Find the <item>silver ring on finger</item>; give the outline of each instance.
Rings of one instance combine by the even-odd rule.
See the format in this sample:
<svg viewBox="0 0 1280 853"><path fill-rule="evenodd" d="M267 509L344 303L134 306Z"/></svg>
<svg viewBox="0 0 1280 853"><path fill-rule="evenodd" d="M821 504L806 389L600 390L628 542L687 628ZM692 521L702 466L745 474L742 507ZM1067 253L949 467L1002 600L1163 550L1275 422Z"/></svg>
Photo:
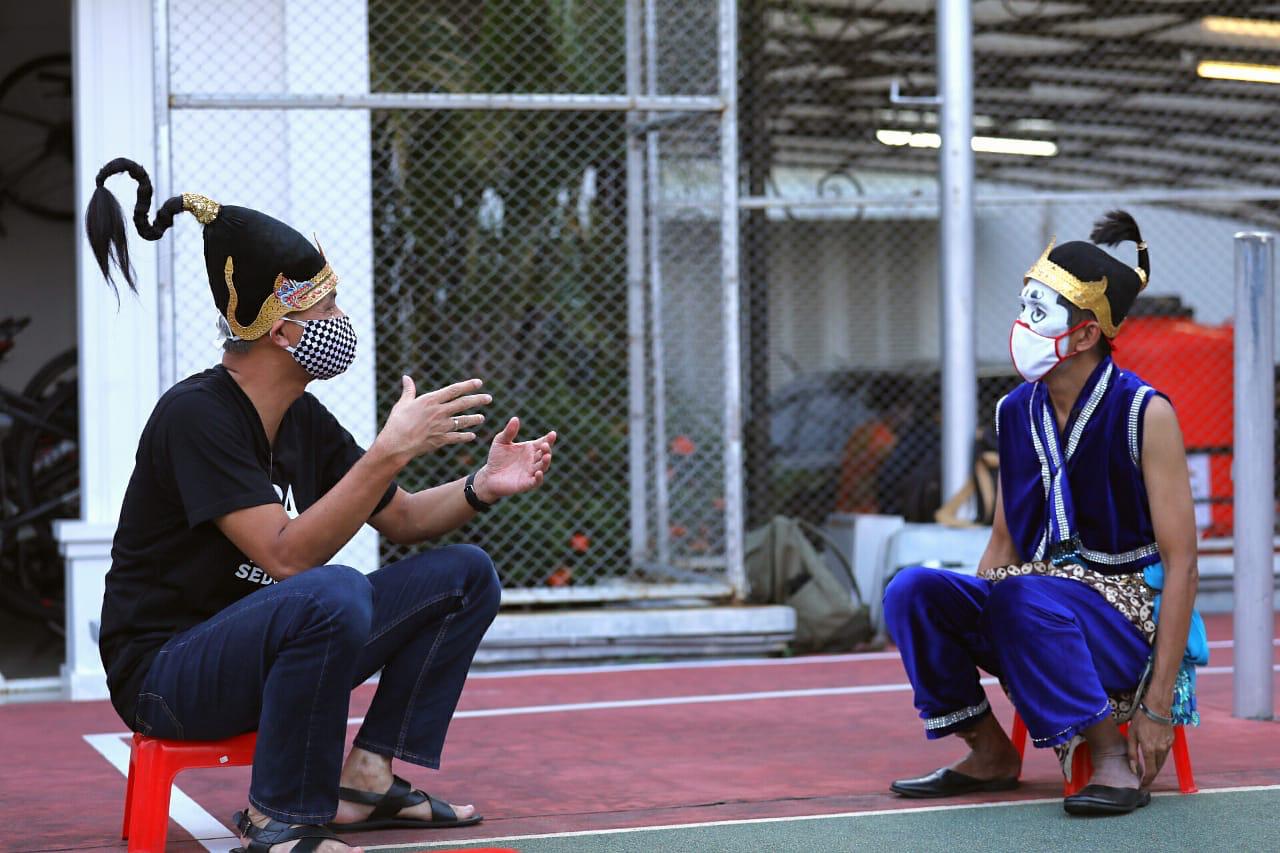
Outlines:
<svg viewBox="0 0 1280 853"><path fill-rule="evenodd" d="M451 418L453 430L456 432L459 428L459 417L455 416Z"/></svg>

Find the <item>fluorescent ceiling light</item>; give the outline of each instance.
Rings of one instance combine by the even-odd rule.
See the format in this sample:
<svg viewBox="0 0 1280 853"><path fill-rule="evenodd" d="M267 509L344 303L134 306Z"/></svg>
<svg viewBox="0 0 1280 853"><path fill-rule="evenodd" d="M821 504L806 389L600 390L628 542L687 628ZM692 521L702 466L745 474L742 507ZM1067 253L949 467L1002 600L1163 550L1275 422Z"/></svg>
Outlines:
<svg viewBox="0 0 1280 853"><path fill-rule="evenodd" d="M1212 16L1207 16L1201 20L1201 27L1206 31L1220 34L1273 39L1280 39L1280 21Z"/></svg>
<svg viewBox="0 0 1280 853"><path fill-rule="evenodd" d="M975 152L1005 154L1027 156L1055 156L1058 152L1057 144L1051 141L982 136L973 136L972 147ZM882 129L876 132L876 139L883 144L894 147L939 148L941 144L941 137L938 133Z"/></svg>
<svg viewBox="0 0 1280 853"><path fill-rule="evenodd" d="M1198 63L1197 74L1204 78L1249 82L1280 83L1280 66L1206 60Z"/></svg>

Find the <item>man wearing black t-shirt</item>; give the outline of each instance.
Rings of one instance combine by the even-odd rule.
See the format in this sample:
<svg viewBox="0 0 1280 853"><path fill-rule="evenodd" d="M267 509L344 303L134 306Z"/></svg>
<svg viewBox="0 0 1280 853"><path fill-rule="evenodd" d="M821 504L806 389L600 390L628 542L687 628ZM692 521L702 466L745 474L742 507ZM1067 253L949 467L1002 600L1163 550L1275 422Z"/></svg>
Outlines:
<svg viewBox="0 0 1280 853"><path fill-rule="evenodd" d="M86 221L91 244L107 278L112 256L132 288L122 213L103 183L110 175L127 170L140 184L134 220L143 237L157 240L179 212L192 212L202 224L210 283L226 342L222 364L182 381L162 396L143 431L116 535L103 608L100 644L113 704L133 730L164 738L205 740L258 731L248 808L234 818L249 853L347 851L331 830L464 825L480 820L472 806L450 806L392 775L392 757L434 769L474 652L498 608L500 590L493 564L480 548L458 545L424 552L368 574L329 562L366 521L396 544L417 544L456 529L500 499L539 487L550 465L555 433L516 443L519 422L513 417L493 441L485 466L463 479L412 494L397 485L394 477L412 458L473 439L484 415L467 413L492 401L473 379L418 397L410 377L367 454L305 386L343 372L355 357L355 332L336 304L336 277L321 253L294 229L263 214L190 194L168 200L149 224L151 186L140 165L117 159L100 171ZM377 691L345 763L343 757L350 689L381 670Z"/></svg>

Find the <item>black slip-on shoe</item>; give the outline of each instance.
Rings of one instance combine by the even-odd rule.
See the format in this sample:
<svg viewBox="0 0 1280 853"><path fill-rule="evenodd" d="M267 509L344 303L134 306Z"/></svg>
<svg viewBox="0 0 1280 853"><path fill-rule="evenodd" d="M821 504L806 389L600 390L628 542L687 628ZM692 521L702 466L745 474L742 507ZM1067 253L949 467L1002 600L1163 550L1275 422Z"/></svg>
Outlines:
<svg viewBox="0 0 1280 853"><path fill-rule="evenodd" d="M891 783L890 790L902 796L912 798L934 798L954 796L978 792L990 792L1012 790L1019 786L1018 778L1009 778L990 780L979 779L945 768L940 768L932 773L915 779L898 780Z"/></svg>
<svg viewBox="0 0 1280 853"><path fill-rule="evenodd" d="M1092 784L1087 786L1077 794L1064 798L1063 804L1066 812L1073 815L1098 816L1127 814L1150 803L1151 796L1148 791L1137 789Z"/></svg>

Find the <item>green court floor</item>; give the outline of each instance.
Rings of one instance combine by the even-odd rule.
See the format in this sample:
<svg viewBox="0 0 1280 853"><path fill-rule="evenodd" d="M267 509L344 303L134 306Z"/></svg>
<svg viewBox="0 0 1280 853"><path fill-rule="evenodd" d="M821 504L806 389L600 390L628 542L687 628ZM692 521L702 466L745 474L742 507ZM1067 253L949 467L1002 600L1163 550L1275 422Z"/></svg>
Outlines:
<svg viewBox="0 0 1280 853"><path fill-rule="evenodd" d="M1207 791L1197 795L1157 796L1150 806L1129 816L1100 819L1072 818L1065 814L1059 801L1004 804L760 822L699 825L661 829L492 840L467 844L436 844L371 848L379 853L406 853L437 848L510 847L526 853L684 853L822 853L826 851L875 851L881 853L945 851L949 853L1011 851L1125 851L1280 851L1280 789Z"/></svg>

